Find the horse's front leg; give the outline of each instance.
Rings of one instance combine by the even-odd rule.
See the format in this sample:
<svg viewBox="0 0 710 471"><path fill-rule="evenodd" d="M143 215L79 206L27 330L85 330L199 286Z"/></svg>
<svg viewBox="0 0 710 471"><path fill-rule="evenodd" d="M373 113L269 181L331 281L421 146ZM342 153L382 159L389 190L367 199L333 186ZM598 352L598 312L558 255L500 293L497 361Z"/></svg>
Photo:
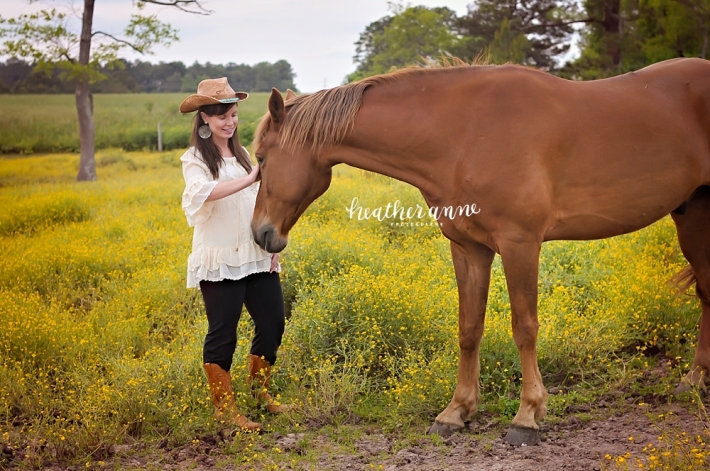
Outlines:
<svg viewBox="0 0 710 471"><path fill-rule="evenodd" d="M457 281L459 296L459 336L460 356L457 383L453 397L447 408L440 413L427 432L446 436L464 427L464 421L469 419L477 410L479 399L479 350L484 327L485 313L490 280L491 266L495 253L487 247L475 243L464 247L452 241L451 250Z"/></svg>
<svg viewBox="0 0 710 471"><path fill-rule="evenodd" d="M498 243L506 278L511 304L513 337L521 358L522 376L522 389L519 409L506 436L506 442L518 446L523 444L532 445L539 443L539 429L535 419L542 419L546 415L548 394L543 384L537 361L536 344L539 326L537 312L539 258L541 247L540 242L516 242L506 242Z"/></svg>

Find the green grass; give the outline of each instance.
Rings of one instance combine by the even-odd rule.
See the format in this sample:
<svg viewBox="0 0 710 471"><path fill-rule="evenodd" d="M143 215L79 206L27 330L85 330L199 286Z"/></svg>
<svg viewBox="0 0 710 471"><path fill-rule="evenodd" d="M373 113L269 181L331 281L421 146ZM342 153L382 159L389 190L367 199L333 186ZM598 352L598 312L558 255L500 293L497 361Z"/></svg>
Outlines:
<svg viewBox="0 0 710 471"><path fill-rule="evenodd" d="M193 113L182 115L177 108L187 94L96 94L94 98L94 113L96 134L95 141L97 149L120 148L126 150L157 149L157 125L162 123L164 150L188 147ZM23 154L49 152L78 151L79 147L77 114L73 95L0 95L0 130L0 153L19 153ZM247 101L240 105L240 139L246 146L251 142L256 122L267 110L268 93L252 93Z"/></svg>

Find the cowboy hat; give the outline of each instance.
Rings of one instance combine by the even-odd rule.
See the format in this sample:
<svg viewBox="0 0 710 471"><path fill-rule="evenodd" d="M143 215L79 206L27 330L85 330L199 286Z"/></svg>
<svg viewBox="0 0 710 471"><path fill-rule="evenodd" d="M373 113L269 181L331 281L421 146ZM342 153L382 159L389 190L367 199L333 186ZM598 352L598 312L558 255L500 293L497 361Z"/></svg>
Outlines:
<svg viewBox="0 0 710 471"><path fill-rule="evenodd" d="M197 89L197 93L189 96L182 102L179 109L181 113L186 113L194 111L198 109L202 106L215 104L234 103L248 99L248 94L244 92L235 92L228 83L226 76L218 79L207 79L200 82Z"/></svg>

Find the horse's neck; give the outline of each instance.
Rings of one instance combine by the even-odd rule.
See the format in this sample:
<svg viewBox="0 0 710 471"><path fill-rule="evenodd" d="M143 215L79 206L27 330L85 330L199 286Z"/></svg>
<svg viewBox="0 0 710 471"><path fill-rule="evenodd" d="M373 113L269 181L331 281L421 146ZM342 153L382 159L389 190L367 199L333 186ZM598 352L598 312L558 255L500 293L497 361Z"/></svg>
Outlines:
<svg viewBox="0 0 710 471"><path fill-rule="evenodd" d="M425 194L437 194L438 190L434 182L427 178L426 167L418 163L418 159L405 160L395 153L389 153L381 149L346 145L341 145L333 148L328 153L327 159L331 165L343 163L353 167L383 175L408 183L419 189Z"/></svg>
<svg viewBox="0 0 710 471"><path fill-rule="evenodd" d="M351 166L391 177L410 184L429 194L435 193L435 183L431 179L431 167L444 164L445 152L441 141L428 121L428 104L421 99L421 93L415 93L422 88L421 83L425 77L417 77L411 80L378 85L367 91L352 129L340 145L335 146L328 150L328 159L331 164L344 163ZM416 79L416 84L410 83Z"/></svg>

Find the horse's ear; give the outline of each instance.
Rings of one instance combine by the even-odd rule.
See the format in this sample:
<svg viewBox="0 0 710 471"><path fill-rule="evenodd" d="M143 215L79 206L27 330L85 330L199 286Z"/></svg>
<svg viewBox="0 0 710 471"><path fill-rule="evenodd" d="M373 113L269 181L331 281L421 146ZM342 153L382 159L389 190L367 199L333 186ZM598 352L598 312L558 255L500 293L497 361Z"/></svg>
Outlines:
<svg viewBox="0 0 710 471"><path fill-rule="evenodd" d="M296 98L297 95L291 89L287 89L286 94L286 100L290 100L291 99Z"/></svg>
<svg viewBox="0 0 710 471"><path fill-rule="evenodd" d="M268 102L268 107L271 117L273 123L277 125L282 124L286 116L284 102L283 98L279 90L275 88L272 88L272 92Z"/></svg>

